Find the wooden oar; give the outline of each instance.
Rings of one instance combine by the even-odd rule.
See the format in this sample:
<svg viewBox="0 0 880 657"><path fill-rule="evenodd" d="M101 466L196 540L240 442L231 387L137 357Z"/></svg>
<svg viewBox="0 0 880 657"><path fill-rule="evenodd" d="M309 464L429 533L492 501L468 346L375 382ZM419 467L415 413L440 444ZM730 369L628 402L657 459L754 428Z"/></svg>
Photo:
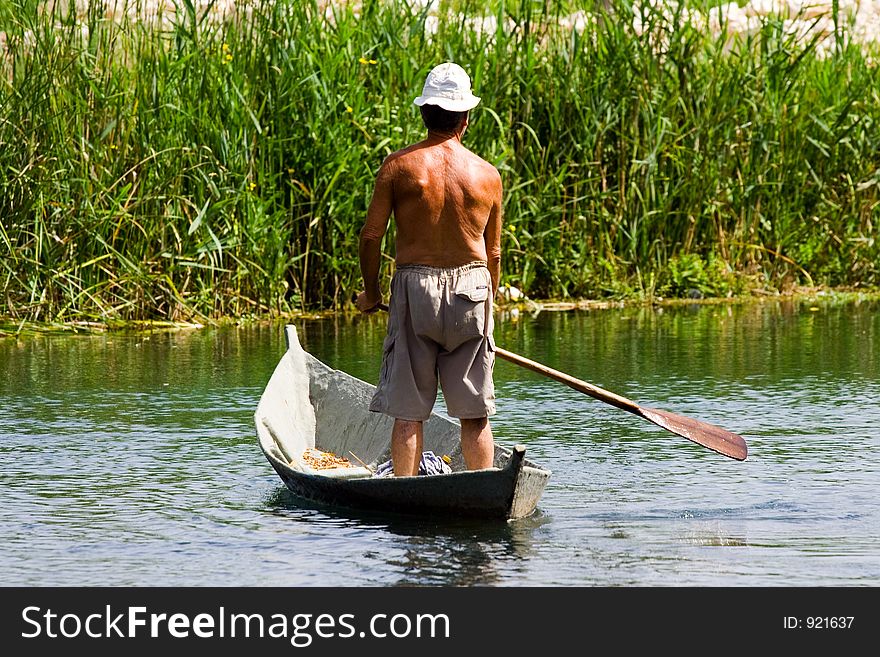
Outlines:
<svg viewBox="0 0 880 657"><path fill-rule="evenodd" d="M665 429L728 457L741 461L747 459L748 449L745 441L741 436L717 426L704 422L665 411L641 406L628 399L501 348L496 347L495 353L502 358L520 366L558 381L582 393L648 420Z"/></svg>
<svg viewBox="0 0 880 657"><path fill-rule="evenodd" d="M578 391L645 419L677 435L681 436L730 458L742 461L747 458L748 450L745 440L739 435L712 424L665 411L641 406L635 402L626 398L501 348L496 347L495 354L515 364L558 381ZM389 306L380 303L376 308L387 311Z"/></svg>

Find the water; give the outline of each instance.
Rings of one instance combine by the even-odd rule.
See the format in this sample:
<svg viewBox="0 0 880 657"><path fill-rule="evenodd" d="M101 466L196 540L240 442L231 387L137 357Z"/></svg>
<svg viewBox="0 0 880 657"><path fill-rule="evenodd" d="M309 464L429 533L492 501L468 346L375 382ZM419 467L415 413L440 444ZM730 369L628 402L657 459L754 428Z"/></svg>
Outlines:
<svg viewBox="0 0 880 657"><path fill-rule="evenodd" d="M284 348L281 326L130 335L56 336L0 340L0 532L0 585L274 585L703 586L876 585L880 578L880 516L876 499L880 478L880 306L875 302L853 304L769 302L749 305L560 312L497 318L497 342L504 347L644 404L706 420L744 435L751 450L747 462L729 460L627 413L500 360L496 367L498 414L492 419L497 441L508 446L524 442L530 458L554 470L535 515L513 523L418 520L329 510L301 503L288 493L257 447L252 417L259 395ZM375 383L384 328L381 316L297 321L304 345L321 360Z"/></svg>

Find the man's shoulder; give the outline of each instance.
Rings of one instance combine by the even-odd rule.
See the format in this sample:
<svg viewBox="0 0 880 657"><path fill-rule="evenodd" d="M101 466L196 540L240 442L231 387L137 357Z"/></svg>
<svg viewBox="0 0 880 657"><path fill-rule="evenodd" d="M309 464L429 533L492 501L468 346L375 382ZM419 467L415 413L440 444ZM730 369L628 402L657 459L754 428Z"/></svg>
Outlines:
<svg viewBox="0 0 880 657"><path fill-rule="evenodd" d="M472 151L466 149L469 156L473 164L487 180L496 181L500 183L501 178L500 173L494 165Z"/></svg>
<svg viewBox="0 0 880 657"><path fill-rule="evenodd" d="M463 145L460 147L464 151L471 162L483 169L488 173L498 173L498 172L495 166L476 153Z"/></svg>
<svg viewBox="0 0 880 657"><path fill-rule="evenodd" d="M405 165L410 158L408 156L412 155L416 150L420 144L412 144L391 153L386 156L383 161L382 166L386 168L395 165L400 166Z"/></svg>

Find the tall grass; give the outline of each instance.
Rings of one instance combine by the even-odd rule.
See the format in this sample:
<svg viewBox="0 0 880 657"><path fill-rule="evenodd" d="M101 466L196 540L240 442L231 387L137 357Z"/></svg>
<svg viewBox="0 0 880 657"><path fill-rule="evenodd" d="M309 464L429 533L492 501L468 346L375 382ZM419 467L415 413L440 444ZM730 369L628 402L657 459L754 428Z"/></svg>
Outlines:
<svg viewBox="0 0 880 657"><path fill-rule="evenodd" d="M281 313L299 309L345 307L359 284L356 243L377 168L388 153L422 137L423 129L412 101L432 65L450 58L467 67L484 102L473 114L465 144L497 165L506 183L503 278L535 297L583 297L737 293L755 285L777 288L793 284L880 285L880 75L855 48L843 47L830 59L820 60L771 21L758 37L730 51L675 17L644 16L661 40L638 38L623 19L625 5L584 33L552 27L572 3L497 2L493 5L500 32L477 32L452 10L441 16L434 35L425 26L432 18L394 2L365 1L357 16L351 6L337 7L328 21L316 0L268 0L219 24L201 17L190 2L181 0L175 25L164 32L136 20L108 21L97 3L81 16L61 5L46 13L15 11L5 16L7 53L0 62L0 314L27 320L201 318ZM455 8L475 17L486 12L487 2L458 1Z"/></svg>

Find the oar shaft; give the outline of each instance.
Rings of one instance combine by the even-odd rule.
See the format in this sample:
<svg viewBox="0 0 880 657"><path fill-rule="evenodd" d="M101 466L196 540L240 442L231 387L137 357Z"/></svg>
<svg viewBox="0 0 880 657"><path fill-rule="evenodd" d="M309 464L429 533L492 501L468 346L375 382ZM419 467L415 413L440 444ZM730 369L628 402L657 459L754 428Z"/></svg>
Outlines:
<svg viewBox="0 0 880 657"><path fill-rule="evenodd" d="M708 423L657 409L643 407L628 399L526 358L497 347L495 353L499 356L515 364L558 381L576 390L647 420L669 431L726 456L739 460L746 460L748 452L747 445L742 437L727 430Z"/></svg>
<svg viewBox="0 0 880 657"><path fill-rule="evenodd" d="M641 416L641 409L636 403L626 398L593 385L564 373L548 367L542 364L501 348L496 347L495 354L517 365L553 379L594 398L608 403L618 408Z"/></svg>

